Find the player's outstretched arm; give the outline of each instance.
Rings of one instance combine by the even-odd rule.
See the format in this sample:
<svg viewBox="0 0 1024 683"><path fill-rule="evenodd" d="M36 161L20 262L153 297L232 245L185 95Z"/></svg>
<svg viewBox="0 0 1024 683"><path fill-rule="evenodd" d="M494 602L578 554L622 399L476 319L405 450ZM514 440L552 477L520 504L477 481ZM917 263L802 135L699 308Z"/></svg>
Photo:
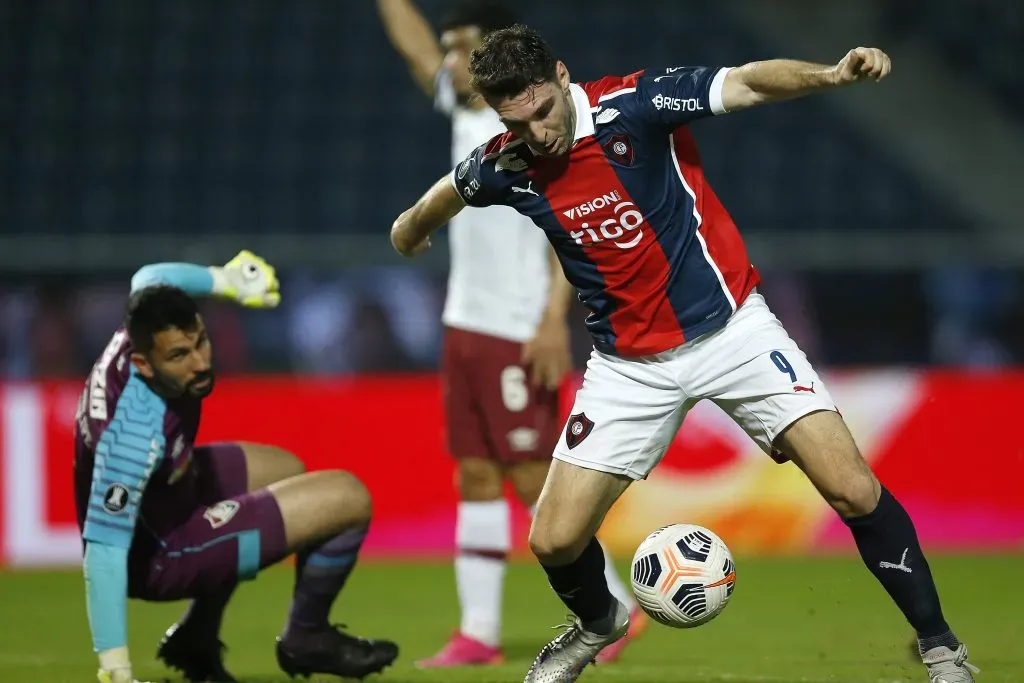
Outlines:
<svg viewBox="0 0 1024 683"><path fill-rule="evenodd" d="M466 206L464 201L453 185L451 176L447 175L439 180L417 201L415 205L404 212L394 221L391 231L391 244L402 256L411 257L417 255L430 248L430 235L445 224Z"/></svg>
<svg viewBox="0 0 1024 683"><path fill-rule="evenodd" d="M204 266L188 263L169 262L146 265L137 271L131 280L131 292L147 287L162 284L180 288L192 296L213 296L232 300L247 307L260 308L272 308L280 303L279 285L275 269L263 259L244 249L224 266Z"/></svg>
<svg viewBox="0 0 1024 683"><path fill-rule="evenodd" d="M443 62L443 53L434 32L425 18L411 0L378 0L377 5L387 34L392 44L405 60L415 81L428 96L434 97L435 77Z"/></svg>
<svg viewBox="0 0 1024 683"><path fill-rule="evenodd" d="M793 60L779 59L753 62L729 70L725 77L722 90L722 104L725 110L731 112L759 105L782 101L867 80L880 81L891 72L891 60L881 49L859 47L849 51L841 61L833 65L825 65Z"/></svg>
<svg viewBox="0 0 1024 683"><path fill-rule="evenodd" d="M85 580L87 613L95 651L99 659L98 679L102 683L129 683L133 680L127 642L128 557L142 496L151 474L162 457L164 445L163 426L166 404L134 373L119 399L113 416L97 443L90 496L82 535L85 545L83 572Z"/></svg>

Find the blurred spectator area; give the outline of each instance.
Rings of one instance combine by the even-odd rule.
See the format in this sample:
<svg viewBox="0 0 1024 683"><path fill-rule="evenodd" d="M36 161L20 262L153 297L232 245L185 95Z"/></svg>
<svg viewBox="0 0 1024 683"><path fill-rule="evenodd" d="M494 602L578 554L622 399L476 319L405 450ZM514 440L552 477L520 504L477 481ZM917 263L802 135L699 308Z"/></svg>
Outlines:
<svg viewBox="0 0 1024 683"><path fill-rule="evenodd" d="M0 171L0 232L10 234L139 234L270 233L296 235L385 232L396 214L450 167L448 126L413 84L383 35L373 3L312 0L97 0L3 0L0 4L0 124L11 136ZM836 118L827 104L818 98L695 125L710 180L744 230L965 230L969 223L890 158L886 150ZM577 80L681 64L733 64L774 55L776 51L730 23L711 3L601 0L522 0L515 5L525 19L545 31ZM420 3L431 18L440 17L446 0L424 0ZM588 27L581 27L584 5Z"/></svg>
<svg viewBox="0 0 1024 683"><path fill-rule="evenodd" d="M1024 272L1000 271L975 272L950 269L928 273L910 271L865 275L855 272L765 272L761 289L779 318L814 363L827 367L905 366L996 367L1024 361L1024 297L1020 296ZM414 267L376 267L340 272L287 271L281 274L284 301L279 309L267 311L242 309L229 303L204 302L203 311L212 333L216 365L220 373L265 372L302 372L316 374L345 374L362 372L431 371L438 367L445 280L443 273ZM85 276L24 282L0 281L0 378L79 377L86 373L121 320L130 273L115 280ZM591 347L582 322L586 313L580 305L571 314L577 368L584 366Z"/></svg>
<svg viewBox="0 0 1024 683"><path fill-rule="evenodd" d="M448 123L413 84L383 33L372 1L320 0L0 0L0 359L5 377L76 375L85 371L119 319L131 271L149 260L225 260L241 247L265 249L267 258L282 265L285 302L277 312L251 312L211 303L207 308L221 370L340 372L433 369L436 365L445 282L443 237L426 260L411 266L391 253L386 234L394 217L451 167ZM762 291L814 361L834 365L903 364L998 365L1016 361L1024 342L1020 262L958 266L956 258L982 242L972 221L873 133L840 116L835 101L824 96L694 124L709 180L744 233L765 279ZM730 65L780 55L778 47L708 0L517 0L522 19L544 31L577 80L678 65ZM918 41L1000 97L1009 110L1021 114L1024 6L1007 0L901 0L872 6L882 36ZM845 246L840 236L858 235L857 267L847 267ZM419 0L434 22L442 15L448 0ZM581 363L589 347L580 333L576 352Z"/></svg>
<svg viewBox="0 0 1024 683"><path fill-rule="evenodd" d="M895 38L912 38L927 42L943 60L946 66L970 77L997 97L1009 113L1019 119L1024 119L1024 82L1019 75L1024 59L1024 4L1013 0L913 0L881 1L877 3L882 20Z"/></svg>

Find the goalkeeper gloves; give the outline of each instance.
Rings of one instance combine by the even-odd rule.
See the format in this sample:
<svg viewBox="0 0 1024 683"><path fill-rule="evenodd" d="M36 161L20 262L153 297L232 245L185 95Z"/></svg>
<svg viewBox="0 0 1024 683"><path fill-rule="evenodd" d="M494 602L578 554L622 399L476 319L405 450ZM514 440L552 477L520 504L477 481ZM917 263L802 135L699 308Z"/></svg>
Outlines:
<svg viewBox="0 0 1024 683"><path fill-rule="evenodd" d="M248 308L275 308L280 302L279 284L274 268L261 258L247 250L243 250L224 266L210 266L209 271L213 277L213 295L233 300Z"/></svg>

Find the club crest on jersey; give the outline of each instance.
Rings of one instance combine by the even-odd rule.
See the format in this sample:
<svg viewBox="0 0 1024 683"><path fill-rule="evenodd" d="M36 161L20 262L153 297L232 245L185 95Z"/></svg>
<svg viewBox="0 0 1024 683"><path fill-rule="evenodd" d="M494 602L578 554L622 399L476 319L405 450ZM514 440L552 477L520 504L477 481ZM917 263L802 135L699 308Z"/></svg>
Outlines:
<svg viewBox="0 0 1024 683"><path fill-rule="evenodd" d="M566 443L568 448L572 449L579 445L592 431L595 425L588 417L582 412L571 415L567 424L565 434Z"/></svg>
<svg viewBox="0 0 1024 683"><path fill-rule="evenodd" d="M210 524L214 530L226 524L233 518L240 508L240 503L234 500L224 500L206 509L203 516Z"/></svg>
<svg viewBox="0 0 1024 683"><path fill-rule="evenodd" d="M621 164L629 166L633 164L634 158L634 151L632 143L628 136L620 134L611 136L609 140L602 146L609 157Z"/></svg>

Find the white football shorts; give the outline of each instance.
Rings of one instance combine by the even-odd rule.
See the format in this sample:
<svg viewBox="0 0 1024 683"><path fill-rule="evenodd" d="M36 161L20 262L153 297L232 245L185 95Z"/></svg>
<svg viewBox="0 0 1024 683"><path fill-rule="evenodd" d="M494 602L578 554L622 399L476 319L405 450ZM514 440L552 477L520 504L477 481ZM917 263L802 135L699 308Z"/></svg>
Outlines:
<svg viewBox="0 0 1024 683"><path fill-rule="evenodd" d="M837 411L832 398L805 356L768 307L762 295L752 292L723 328L662 353L636 358L620 358L594 350L589 358L582 385L576 395L574 405L554 453L554 458L589 469L624 475L636 480L646 478L665 454L690 408L702 399L709 399L727 413L767 454L773 454L772 441L797 419L819 410Z"/></svg>

